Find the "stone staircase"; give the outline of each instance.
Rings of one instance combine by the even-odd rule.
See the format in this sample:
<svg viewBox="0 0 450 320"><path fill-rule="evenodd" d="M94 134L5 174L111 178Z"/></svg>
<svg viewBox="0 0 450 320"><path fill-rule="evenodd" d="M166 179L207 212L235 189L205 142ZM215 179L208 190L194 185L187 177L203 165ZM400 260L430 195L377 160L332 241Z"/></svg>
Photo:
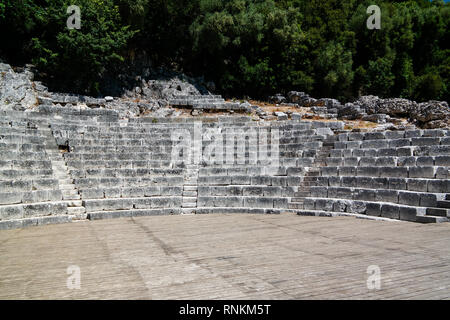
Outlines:
<svg viewBox="0 0 450 320"><path fill-rule="evenodd" d="M192 214L196 213L198 193L198 179L199 169L197 165L187 165L184 176L184 181L182 199L182 210L184 214Z"/></svg>
<svg viewBox="0 0 450 320"><path fill-rule="evenodd" d="M243 106L238 102L228 102L223 99L221 95L193 95L183 96L184 95L169 100L169 104L173 106L180 107L186 107L199 110L209 110L222 111L226 110L241 111L245 111L248 109L244 106Z"/></svg>
<svg viewBox="0 0 450 320"><path fill-rule="evenodd" d="M303 209L296 205L299 215L331 216L344 215L355 216L373 219L390 219L426 223L449 222L450 200L449 196L450 184L450 137L450 131L443 129L425 129L425 130L346 132L339 133L333 148L329 150L329 157L320 160L321 154L315 162L315 169L308 173L298 196L303 198L295 202L303 204Z"/></svg>
<svg viewBox="0 0 450 320"><path fill-rule="evenodd" d="M446 194L445 199L446 200L443 200L437 201L437 204L435 208L427 208L426 211L425 215L423 216L418 217L418 221L423 223L427 223L446 222L450 221L450 194Z"/></svg>
<svg viewBox="0 0 450 320"><path fill-rule="evenodd" d="M59 188L62 192L63 200L67 203L68 215L69 215L78 220L86 219L86 210L82 205L82 201L77 189L72 178L69 176L68 169L61 150L59 150L54 137L50 129L41 126L40 129L42 135L46 137L46 143L45 148L49 158L51 161L54 178L58 180Z"/></svg>

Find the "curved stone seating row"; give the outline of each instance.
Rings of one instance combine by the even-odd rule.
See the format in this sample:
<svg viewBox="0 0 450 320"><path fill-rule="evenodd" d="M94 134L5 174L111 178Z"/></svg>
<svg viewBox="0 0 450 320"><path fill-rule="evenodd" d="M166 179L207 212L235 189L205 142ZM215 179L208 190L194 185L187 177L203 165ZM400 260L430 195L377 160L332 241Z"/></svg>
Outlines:
<svg viewBox="0 0 450 320"><path fill-rule="evenodd" d="M33 137L34 136L40 136L40 131L39 133L36 129L32 129L22 128L12 127L9 125L3 125L5 126L0 125L0 135L25 135Z"/></svg>
<svg viewBox="0 0 450 320"><path fill-rule="evenodd" d="M314 187L311 191L311 196L321 198L331 198L355 200L372 201L389 202L414 206L427 207L436 207L439 201L444 201L446 197L446 193L439 193L425 192L401 190L389 189L374 189L351 187L329 187L325 188L321 187Z"/></svg>
<svg viewBox="0 0 450 320"><path fill-rule="evenodd" d="M293 196L304 172L303 167L312 165L316 152L325 136L317 133L313 123L289 122L260 124L252 122L250 118L244 117L239 121L222 121L202 122L202 134L212 129L225 134L229 130L246 128L266 129L269 134L272 127L279 130L279 167L273 168L267 167L267 158L260 158L254 163L210 164L202 160L196 167L198 177L186 181L188 170L183 163L179 164L171 162L172 130L184 129L192 135L194 130L193 121L155 123L150 119L130 119L129 123L89 124L77 123L73 121L68 125L52 122L53 134L68 144L70 152L64 154L71 175L83 200L88 206L98 200L109 199L108 203L116 203L118 207L113 206L85 208L90 217L120 216L120 211L127 215L134 210L150 213L160 208L130 208L128 200L124 202L126 206L120 207L120 199L157 199L162 196L176 197L181 196L195 202L196 209L211 208L213 213L228 209L228 201L233 201L233 207L249 210L250 206L262 213L280 211L281 208L287 208L288 198ZM225 136L222 141L224 153L233 150L233 158L254 158L258 152L243 150L236 145L226 149L225 145L236 139ZM164 176L145 180L144 176L156 168L179 168L178 176L169 181ZM252 144L258 142L250 137L238 137L237 143ZM217 186L224 186L222 195L208 193L209 187L213 188ZM260 143L258 147L270 149L270 133L267 143ZM208 146L209 141L203 141L203 152ZM320 128L328 128L327 125L319 125ZM263 200L271 194L270 200ZM236 195L236 190L241 190L240 194ZM227 159L225 153L221 159ZM165 189L166 183L171 189ZM226 176L216 175L220 172ZM336 126L335 122L328 127ZM254 194L259 190L261 194Z"/></svg>
<svg viewBox="0 0 450 320"><path fill-rule="evenodd" d="M419 137L415 138L395 139L384 139L370 140L356 141L338 142L334 145L336 149L359 149L382 148L392 148L412 146L425 146L446 145L450 145L450 137Z"/></svg>
<svg viewBox="0 0 450 320"><path fill-rule="evenodd" d="M16 152L1 152L0 155L0 161L27 161L25 160L35 161L36 158L41 158L45 157L45 152L41 151L37 152L20 152L14 151Z"/></svg>
<svg viewBox="0 0 450 320"><path fill-rule="evenodd" d="M127 147L139 147L158 146L172 144L173 140L169 137L163 138L152 133L153 134L145 135L145 138L135 139L125 139L111 138L97 137L99 138L92 137L88 139L70 139L71 145L75 148L92 147L103 148L108 147L116 149ZM281 149L284 148L287 150L298 147L299 148L315 148L319 146L318 142L325 138L322 136L302 136L295 138L282 138L278 141ZM268 142L263 143L259 143L259 140L252 139L239 140L240 142L244 140L246 144L256 144L266 146ZM232 139L223 139L220 141L224 144L231 144L237 141ZM269 144L270 146L270 139Z"/></svg>
<svg viewBox="0 0 450 320"><path fill-rule="evenodd" d="M172 156L171 153L161 153L141 152L137 152L129 153L131 152L113 153L70 153L64 153L64 158L67 160L131 160L146 160L150 159L157 160L163 160L170 161Z"/></svg>
<svg viewBox="0 0 450 320"><path fill-rule="evenodd" d="M114 110L107 109L103 108L84 108L74 107L70 108L53 105L40 105L37 110L41 116L50 115L55 116L72 116L77 117L84 116L88 119L95 118L99 122L109 122L118 120L118 113Z"/></svg>
<svg viewBox="0 0 450 320"><path fill-rule="evenodd" d="M86 209L86 212L89 214L93 212L102 211L127 210L134 209L154 209L177 208L181 207L182 200L182 196L173 196L171 197L165 196L163 197L146 197L142 198L136 197L125 198L103 199L89 199L83 200L83 205Z"/></svg>
<svg viewBox="0 0 450 320"><path fill-rule="evenodd" d="M90 212L87 217L91 220L95 220L113 218L137 217L146 216L167 215L182 214L182 208L164 208L144 209L140 209L134 208L130 210L125 209L117 210L100 211Z"/></svg>
<svg viewBox="0 0 450 320"><path fill-rule="evenodd" d="M48 202L46 203L38 203L28 204L12 205L0 206L0 229L4 229L21 228L31 226L46 224L64 223L72 221L72 217L67 214L67 202Z"/></svg>
<svg viewBox="0 0 450 320"><path fill-rule="evenodd" d="M0 205L14 204L43 202L52 201L62 201L62 192L57 189L52 189L50 190L41 190L22 192L14 192L0 193Z"/></svg>
<svg viewBox="0 0 450 320"><path fill-rule="evenodd" d="M207 176L199 176L198 181L199 185L212 186L220 186L237 185L241 185L246 184L242 182L250 181L248 184L253 185L280 186L298 186L301 181L301 176L272 176L268 175L258 176L237 176L215 175L209 175Z"/></svg>
<svg viewBox="0 0 450 320"><path fill-rule="evenodd" d="M330 212L330 215L342 212L353 214L372 216L392 219L426 223L433 222L447 222L449 217L450 210L442 210L442 216L438 216L439 212L434 209L407 205L397 204L390 202L377 202L353 200L326 198L316 198L312 201L306 200L304 204L306 210L301 214L310 215L322 215L323 212Z"/></svg>
<svg viewBox="0 0 450 320"><path fill-rule="evenodd" d="M231 165L223 164L219 166L214 164L200 168L198 175L198 188L197 213L212 212L222 212L235 213L240 211L247 213L277 213L287 210L291 198L295 194L305 172L305 168L312 165L325 137L312 127L310 123L299 129L296 125L286 125L280 126L274 125L271 129L280 129L280 135L278 148L279 152L278 167L260 166L260 161L256 161L256 166ZM227 154L223 154L224 160Z"/></svg>
<svg viewBox="0 0 450 320"><path fill-rule="evenodd" d="M35 135L19 134L0 134L0 144L41 144L43 143L42 138L43 137Z"/></svg>

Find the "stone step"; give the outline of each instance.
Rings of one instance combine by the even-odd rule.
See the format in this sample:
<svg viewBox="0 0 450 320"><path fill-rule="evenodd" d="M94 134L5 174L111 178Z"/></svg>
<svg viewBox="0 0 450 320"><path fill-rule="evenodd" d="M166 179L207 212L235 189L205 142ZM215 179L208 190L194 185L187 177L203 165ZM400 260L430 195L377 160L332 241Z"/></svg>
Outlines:
<svg viewBox="0 0 450 320"><path fill-rule="evenodd" d="M71 217L73 222L82 221L84 221L88 219L88 214L86 213L79 213L75 214L71 214L70 217Z"/></svg>
<svg viewBox="0 0 450 320"><path fill-rule="evenodd" d="M198 190L198 186L185 185L183 188L184 191L196 191Z"/></svg>
<svg viewBox="0 0 450 320"><path fill-rule="evenodd" d="M353 217L363 219L382 221L393 221L400 222L400 220L393 219L389 218L381 217L370 216L362 214L353 213L341 212L324 211L318 210L298 210L296 215L305 216L327 217L345 216L349 217Z"/></svg>
<svg viewBox="0 0 450 320"><path fill-rule="evenodd" d="M56 179L59 180L63 180L67 179L67 173L56 173L54 171L52 176Z"/></svg>
<svg viewBox="0 0 450 320"><path fill-rule="evenodd" d="M298 198L307 197L311 194L310 193L309 191L299 191L294 193L294 197Z"/></svg>
<svg viewBox="0 0 450 320"><path fill-rule="evenodd" d="M66 190L64 190L63 193L63 199L66 200L81 200L81 197L76 191L72 190L70 190L74 192L69 192Z"/></svg>
<svg viewBox="0 0 450 320"><path fill-rule="evenodd" d="M74 200L70 201L66 201L68 207L81 207L82 205L82 200Z"/></svg>
<svg viewBox="0 0 450 320"><path fill-rule="evenodd" d="M437 207L440 208L450 208L450 200L444 200L440 201L437 201Z"/></svg>
<svg viewBox="0 0 450 320"><path fill-rule="evenodd" d="M182 204L182 208L195 208L197 207L197 203L195 202L196 203L183 202Z"/></svg>
<svg viewBox="0 0 450 320"><path fill-rule="evenodd" d="M196 214L197 208L182 208L181 214L182 213L184 215L191 215Z"/></svg>
<svg viewBox="0 0 450 320"><path fill-rule="evenodd" d="M63 195L63 199L66 200L80 200L81 198L79 194L75 195Z"/></svg>
<svg viewBox="0 0 450 320"><path fill-rule="evenodd" d="M63 168L67 166L66 165L65 161L61 160L57 161L59 160L55 161L52 161L52 165L54 166ZM61 159L61 157L58 158Z"/></svg>
<svg viewBox="0 0 450 320"><path fill-rule="evenodd" d="M313 182L317 181L317 176L305 176L303 179L304 182L310 182L314 181Z"/></svg>
<svg viewBox="0 0 450 320"><path fill-rule="evenodd" d="M183 191L183 197L196 197L198 193L196 192L198 191Z"/></svg>
<svg viewBox="0 0 450 320"><path fill-rule="evenodd" d="M67 167L65 163L61 164L59 163L55 163L55 161L52 161L52 166L53 168L58 170L67 171Z"/></svg>
<svg viewBox="0 0 450 320"><path fill-rule="evenodd" d="M311 210L301 210L297 212L297 215L304 216L314 216L329 217L333 217L338 215L338 213L336 213L329 211Z"/></svg>
<svg viewBox="0 0 450 320"><path fill-rule="evenodd" d="M55 164L53 160L52 163L52 167L55 171L66 172L67 172L67 166L64 164L65 165Z"/></svg>
<svg viewBox="0 0 450 320"><path fill-rule="evenodd" d="M73 216L66 214L62 215L42 216L22 219L6 220L0 221L0 230L9 229L23 228L31 226L51 224L67 223L72 222Z"/></svg>
<svg viewBox="0 0 450 320"><path fill-rule="evenodd" d="M449 220L449 218L438 216L431 216L427 215L425 216L417 216L417 220L416 221L420 223L437 223L448 222Z"/></svg>
<svg viewBox="0 0 450 320"><path fill-rule="evenodd" d="M303 209L303 204L301 203L289 203L288 206L289 209Z"/></svg>
<svg viewBox="0 0 450 320"><path fill-rule="evenodd" d="M70 207L66 208L68 209L68 214L71 215L77 215L85 213L86 211L84 207Z"/></svg>
<svg viewBox="0 0 450 320"><path fill-rule="evenodd" d="M183 203L196 203L197 201L197 197L184 197L183 195Z"/></svg>
<svg viewBox="0 0 450 320"><path fill-rule="evenodd" d="M76 189L74 185L69 185L73 188L68 189L64 189L63 192L63 194L78 194L78 190Z"/></svg>
<svg viewBox="0 0 450 320"><path fill-rule="evenodd" d="M74 184L60 184L59 187L61 191L62 189L62 191L67 193L68 192L72 191L72 190L76 192L77 194L76 187Z"/></svg>

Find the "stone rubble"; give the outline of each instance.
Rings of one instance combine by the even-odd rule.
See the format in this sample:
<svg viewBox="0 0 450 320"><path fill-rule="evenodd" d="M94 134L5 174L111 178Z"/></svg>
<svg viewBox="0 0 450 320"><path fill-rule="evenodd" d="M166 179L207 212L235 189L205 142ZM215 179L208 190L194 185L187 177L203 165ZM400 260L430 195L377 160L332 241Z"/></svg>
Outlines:
<svg viewBox="0 0 450 320"><path fill-rule="evenodd" d="M270 102L286 106L307 107L315 114L326 119L355 120L363 120L382 124L388 122L396 121L396 119L406 118L413 124L425 129L442 128L450 127L450 109L446 101L440 101L432 100L420 103L406 99L400 98L394 98L384 99L371 95L359 97L356 101L343 104L335 99L326 98L316 99L303 92L293 91L289 91L286 98L281 93L267 98Z"/></svg>
<svg viewBox="0 0 450 320"><path fill-rule="evenodd" d="M2 109L10 110L23 111L38 104L37 92L41 91L45 91L45 89L39 82L33 89L33 74L28 67L22 72L15 72L9 64L0 63L0 105Z"/></svg>
<svg viewBox="0 0 450 320"><path fill-rule="evenodd" d="M33 66L28 65L24 68L16 68L16 72L9 64L0 63L0 103L2 110L11 110L22 111L34 108L38 106L53 106L78 110L86 108L94 109L99 108L117 111L121 119L137 117L150 114L159 117L175 117L181 115L181 108L190 108L193 116L203 115L205 111L254 114L261 120L272 119L270 115L261 107L253 105L247 101L226 101L219 95L212 94L211 90L215 89L215 83L207 82L202 78L192 78L183 74L161 71L157 75L158 79L147 79L152 73L146 69L143 76L136 76L132 79L136 84L131 91L124 89L124 94L120 97L106 96L97 98L80 95L50 92L40 81L33 81ZM306 118L312 118L317 116L324 119L341 120L360 120L373 122L381 125L389 123L396 125L404 118L411 124L424 129L445 128L450 126L450 110L447 102L432 100L420 103L401 98L395 98L383 99L376 96L361 96L356 101L343 104L336 99L324 98L316 99L304 92L290 91L286 96L279 94L268 97L268 101L279 106L297 108L309 108L306 113L302 112ZM284 114L275 115L278 120L283 120L287 118L298 119L300 112L293 115L289 111Z"/></svg>

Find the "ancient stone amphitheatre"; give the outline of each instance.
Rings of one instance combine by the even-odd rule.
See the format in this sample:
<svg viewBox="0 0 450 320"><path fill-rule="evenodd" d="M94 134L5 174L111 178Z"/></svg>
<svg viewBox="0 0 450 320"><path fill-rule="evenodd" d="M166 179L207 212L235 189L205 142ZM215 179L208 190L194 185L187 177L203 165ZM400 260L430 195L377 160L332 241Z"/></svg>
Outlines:
<svg viewBox="0 0 450 320"><path fill-rule="evenodd" d="M197 91L187 82L165 83L164 97L150 101L137 97L151 87L150 83L132 90L128 98L106 97L96 98L49 92L26 73L15 72L7 65L2 65L0 138L0 298L185 298L288 299L313 298L450 298L449 253L446 243L450 240L450 140L449 111L447 102L432 101L420 104L408 100L363 97L353 103L344 104L332 99L315 99L302 92L273 96L266 102L224 100L220 95ZM66 285L67 268L74 265L81 269L81 287L71 291ZM368 266L379 266L382 286L374 290L366 285ZM14 82L24 81L15 88Z"/></svg>

